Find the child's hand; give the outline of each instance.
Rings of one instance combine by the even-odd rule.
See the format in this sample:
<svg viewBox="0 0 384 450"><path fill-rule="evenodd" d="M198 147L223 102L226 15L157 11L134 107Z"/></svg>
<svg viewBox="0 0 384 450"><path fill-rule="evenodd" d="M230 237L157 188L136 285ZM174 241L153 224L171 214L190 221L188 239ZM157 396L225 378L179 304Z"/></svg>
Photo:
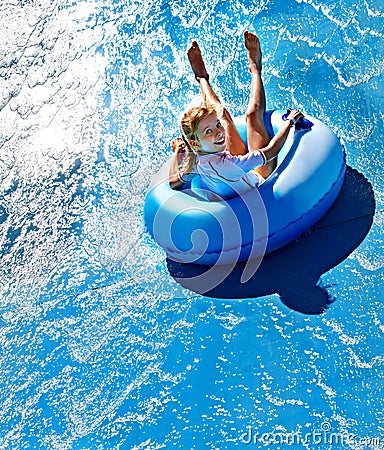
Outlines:
<svg viewBox="0 0 384 450"><path fill-rule="evenodd" d="M175 153L175 155L180 155L184 153L185 153L185 146L186 148L184 141L180 138L174 138L172 142L172 148Z"/></svg>
<svg viewBox="0 0 384 450"><path fill-rule="evenodd" d="M292 125L295 124L295 129L298 130L307 130L313 127L314 123L304 117L304 116L300 111L296 110L292 111L289 108L286 113L281 117L285 121L290 121Z"/></svg>
<svg viewBox="0 0 384 450"><path fill-rule="evenodd" d="M296 124L300 119L304 118L304 114L302 113L298 110L291 110L287 118L287 120L289 120L293 119L295 122Z"/></svg>

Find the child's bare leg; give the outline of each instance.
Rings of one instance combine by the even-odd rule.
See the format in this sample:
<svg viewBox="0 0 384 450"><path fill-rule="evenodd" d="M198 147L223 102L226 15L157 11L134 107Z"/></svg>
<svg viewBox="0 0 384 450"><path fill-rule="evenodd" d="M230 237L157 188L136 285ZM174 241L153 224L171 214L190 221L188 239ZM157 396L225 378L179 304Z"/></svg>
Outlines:
<svg viewBox="0 0 384 450"><path fill-rule="evenodd" d="M220 100L216 94L213 90L209 83L209 75L206 69L204 61L198 43L194 40L191 45L187 52L188 58L196 79L199 82L203 98L203 104L205 105L209 104L215 106L220 106L221 104Z"/></svg>
<svg viewBox="0 0 384 450"><path fill-rule="evenodd" d="M252 77L251 91L249 104L246 112L247 136L248 146L250 150L260 149L266 147L270 141L270 138L264 124L264 115L266 104L265 92L261 76L262 64L262 56L258 37L253 33L246 31L244 34L245 45L248 52L249 67ZM276 166L276 160L272 160L263 166L258 168L257 172L266 179L272 173Z"/></svg>
<svg viewBox="0 0 384 450"><path fill-rule="evenodd" d="M199 82L203 99L202 105L206 106L210 105L215 107L219 119L225 128L227 149L232 155L244 155L246 152L246 148L235 126L232 118L230 114L223 105L211 86L209 82L209 78L200 49L197 42L193 40L192 44L188 50L187 54L191 67L198 82Z"/></svg>

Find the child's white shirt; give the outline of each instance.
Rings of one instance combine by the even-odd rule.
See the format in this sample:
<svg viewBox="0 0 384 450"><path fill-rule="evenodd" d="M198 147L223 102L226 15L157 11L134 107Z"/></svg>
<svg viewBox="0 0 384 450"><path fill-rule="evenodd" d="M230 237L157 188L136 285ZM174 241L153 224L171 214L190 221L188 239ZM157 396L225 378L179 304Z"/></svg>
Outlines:
<svg viewBox="0 0 384 450"><path fill-rule="evenodd" d="M257 150L243 155L234 156L227 151L209 154L198 155L196 167L197 172L208 189L224 199L233 196L234 192L241 194L257 187L263 178L252 170L265 164L266 160L265 155L261 152Z"/></svg>

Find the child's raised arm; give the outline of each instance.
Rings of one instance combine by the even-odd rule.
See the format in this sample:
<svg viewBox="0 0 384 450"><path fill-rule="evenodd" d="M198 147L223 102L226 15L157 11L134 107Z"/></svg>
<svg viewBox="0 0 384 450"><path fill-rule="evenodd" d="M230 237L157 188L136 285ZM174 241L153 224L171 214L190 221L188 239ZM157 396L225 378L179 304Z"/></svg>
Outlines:
<svg viewBox="0 0 384 450"><path fill-rule="evenodd" d="M267 146L258 150L264 153L267 162L271 160L276 157L282 148L288 136L291 127L295 125L304 115L298 110L293 110L289 115L282 125L277 133L271 140Z"/></svg>

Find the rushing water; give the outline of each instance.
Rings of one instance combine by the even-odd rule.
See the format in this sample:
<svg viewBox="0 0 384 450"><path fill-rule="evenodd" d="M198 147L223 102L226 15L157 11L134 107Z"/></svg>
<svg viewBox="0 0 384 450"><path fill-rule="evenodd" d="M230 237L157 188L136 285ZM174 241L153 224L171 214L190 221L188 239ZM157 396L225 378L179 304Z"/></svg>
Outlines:
<svg viewBox="0 0 384 450"><path fill-rule="evenodd" d="M88 449L229 448L248 446L255 448L384 448L383 259L383 188L384 12L381 0L259 0L92 1L5 0L0 3L0 181L1 403L0 448ZM170 140L176 135L180 113L198 91L184 54L188 45L195 37L203 48L212 82L234 115L246 110L250 82L241 35L247 28L260 35L264 58L264 77L269 108L297 107L327 123L343 140L347 149L347 162L372 184L377 207L368 237L346 260L322 276L321 283L335 301L323 315L307 316L288 309L275 294L248 300L228 301L195 295L177 284L168 273L164 254L148 236L142 222L143 197L151 178L170 154ZM294 432L296 443L282 441ZM332 432L339 443L328 444ZM362 438L382 438L369 443Z"/></svg>

